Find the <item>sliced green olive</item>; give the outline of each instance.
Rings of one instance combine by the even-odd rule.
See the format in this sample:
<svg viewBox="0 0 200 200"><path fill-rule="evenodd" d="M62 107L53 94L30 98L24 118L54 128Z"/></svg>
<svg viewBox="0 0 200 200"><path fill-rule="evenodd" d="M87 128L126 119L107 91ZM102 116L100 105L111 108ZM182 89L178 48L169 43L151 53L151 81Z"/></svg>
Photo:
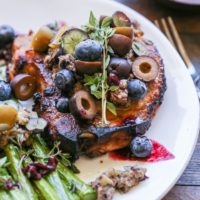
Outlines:
<svg viewBox="0 0 200 200"><path fill-rule="evenodd" d="M21 100L26 100L32 97L36 89L36 83L35 79L31 76L27 74L20 74L16 76L15 76L13 80L11 82L11 86L14 92L16 97Z"/></svg>
<svg viewBox="0 0 200 200"><path fill-rule="evenodd" d="M47 50L51 40L53 38L53 34L52 30L48 27L46 26L41 27L33 36L32 41L32 46L33 50L40 52L43 52Z"/></svg>
<svg viewBox="0 0 200 200"><path fill-rule="evenodd" d="M120 11L116 11L113 15L112 18L113 16L113 22L116 27L129 27L131 26L131 22L129 18L128 18L126 14Z"/></svg>
<svg viewBox="0 0 200 200"><path fill-rule="evenodd" d="M157 76L159 72L159 66L157 62L152 58L147 56L142 56L140 57L139 57L133 62L132 67L133 74L138 78L145 81L149 81L154 80Z"/></svg>
<svg viewBox="0 0 200 200"><path fill-rule="evenodd" d="M87 33L82 30L77 28L73 28L68 30L62 35L61 40L62 47L66 52L67 53L74 55L75 51L75 49L76 45L80 43L82 41L88 39L88 37Z"/></svg>
<svg viewBox="0 0 200 200"><path fill-rule="evenodd" d="M131 38L133 37L133 29L130 27L115 27L114 29L116 34L120 34L128 37Z"/></svg>
<svg viewBox="0 0 200 200"><path fill-rule="evenodd" d="M91 75L95 73L100 71L101 70L102 62L100 61L84 61L76 60L75 63L75 65L77 73L82 74L87 74Z"/></svg>
<svg viewBox="0 0 200 200"><path fill-rule="evenodd" d="M7 105L0 105L0 131L3 131L11 129L14 125L16 123L17 119L18 112L17 111L13 106Z"/></svg>

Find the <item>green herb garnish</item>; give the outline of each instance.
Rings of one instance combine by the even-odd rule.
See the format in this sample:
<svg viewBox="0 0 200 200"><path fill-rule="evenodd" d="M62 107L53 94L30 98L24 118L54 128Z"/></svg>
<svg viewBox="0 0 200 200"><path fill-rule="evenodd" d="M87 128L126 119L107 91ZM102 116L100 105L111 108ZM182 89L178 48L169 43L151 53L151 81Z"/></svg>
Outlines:
<svg viewBox="0 0 200 200"><path fill-rule="evenodd" d="M92 76L85 76L84 81L90 88L91 94L93 94L97 99L101 99L102 109L102 122L101 124L103 127L109 124L108 120L107 122L106 112L106 108L107 108L114 114L116 114L116 109L113 103L107 102L107 93L110 89L108 84L107 83L107 67L110 61L110 57L109 53L113 54L113 52L112 48L108 45L108 42L109 38L113 36L114 32L114 31L110 26L112 19L111 17L105 17L102 22L100 25L100 23L94 15L93 12L90 12L89 23L83 27L85 28L85 29L88 33L91 39L93 39L97 41L102 45L103 49L103 57L102 74L96 74ZM112 91L114 90L113 86L111 90Z"/></svg>

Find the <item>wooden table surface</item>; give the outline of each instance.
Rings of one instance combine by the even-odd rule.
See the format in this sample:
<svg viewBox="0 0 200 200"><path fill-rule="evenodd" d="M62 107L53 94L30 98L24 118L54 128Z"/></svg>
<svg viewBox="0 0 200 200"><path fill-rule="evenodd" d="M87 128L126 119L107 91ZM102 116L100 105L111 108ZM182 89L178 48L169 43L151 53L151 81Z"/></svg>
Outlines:
<svg viewBox="0 0 200 200"><path fill-rule="evenodd" d="M139 12L145 16L152 21L159 19L163 17L172 16L173 19L183 41L190 58L195 66L196 70L200 73L200 12L174 10L159 4L154 0L115 0L122 3L130 7ZM197 144L192 158L188 166L183 174L172 190L171 190L163 200L200 200L200 136Z"/></svg>

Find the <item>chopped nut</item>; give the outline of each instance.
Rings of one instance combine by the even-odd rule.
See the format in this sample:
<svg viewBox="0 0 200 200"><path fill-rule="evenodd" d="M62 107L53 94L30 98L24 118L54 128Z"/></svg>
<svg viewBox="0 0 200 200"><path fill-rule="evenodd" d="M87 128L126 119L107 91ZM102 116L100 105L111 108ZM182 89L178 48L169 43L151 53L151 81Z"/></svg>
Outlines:
<svg viewBox="0 0 200 200"><path fill-rule="evenodd" d="M121 89L123 89L121 90L127 89L128 85L128 83L126 79L122 79L121 81L120 79L119 88Z"/></svg>
<svg viewBox="0 0 200 200"><path fill-rule="evenodd" d="M128 103L128 90L126 89L118 89L110 93L110 101L117 105L127 105Z"/></svg>
<svg viewBox="0 0 200 200"><path fill-rule="evenodd" d="M147 169L130 166L126 166L128 167L124 167L124 170L118 170L112 169L103 173L102 175L93 182L92 183L93 188L97 190L98 198L98 200L111 200L115 192L116 191L120 191L118 192L124 193L128 192L131 188L139 184L139 183L147 178L145 174Z"/></svg>
<svg viewBox="0 0 200 200"><path fill-rule="evenodd" d="M66 54L68 55L59 56L59 64L58 64L61 69L67 69L73 71L75 71L74 57L70 54Z"/></svg>
<svg viewBox="0 0 200 200"><path fill-rule="evenodd" d="M19 129L18 125L15 125L12 129L4 131L1 131L0 134L0 148L2 148L6 146L7 145L10 138L10 137L14 136L18 133L18 129Z"/></svg>

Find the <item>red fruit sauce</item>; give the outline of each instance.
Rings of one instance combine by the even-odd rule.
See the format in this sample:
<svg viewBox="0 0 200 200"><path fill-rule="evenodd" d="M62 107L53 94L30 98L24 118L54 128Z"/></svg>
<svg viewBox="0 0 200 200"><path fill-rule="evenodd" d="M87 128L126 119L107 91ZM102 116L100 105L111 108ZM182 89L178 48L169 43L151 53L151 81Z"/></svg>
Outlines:
<svg viewBox="0 0 200 200"><path fill-rule="evenodd" d="M126 148L124 149L111 152L108 154L110 158L112 158L114 160L134 161L149 162L157 162L159 161L173 159L175 156L167 150L164 146L153 140L151 140L153 145L153 148L150 156L146 158L139 158L133 157L129 148Z"/></svg>

